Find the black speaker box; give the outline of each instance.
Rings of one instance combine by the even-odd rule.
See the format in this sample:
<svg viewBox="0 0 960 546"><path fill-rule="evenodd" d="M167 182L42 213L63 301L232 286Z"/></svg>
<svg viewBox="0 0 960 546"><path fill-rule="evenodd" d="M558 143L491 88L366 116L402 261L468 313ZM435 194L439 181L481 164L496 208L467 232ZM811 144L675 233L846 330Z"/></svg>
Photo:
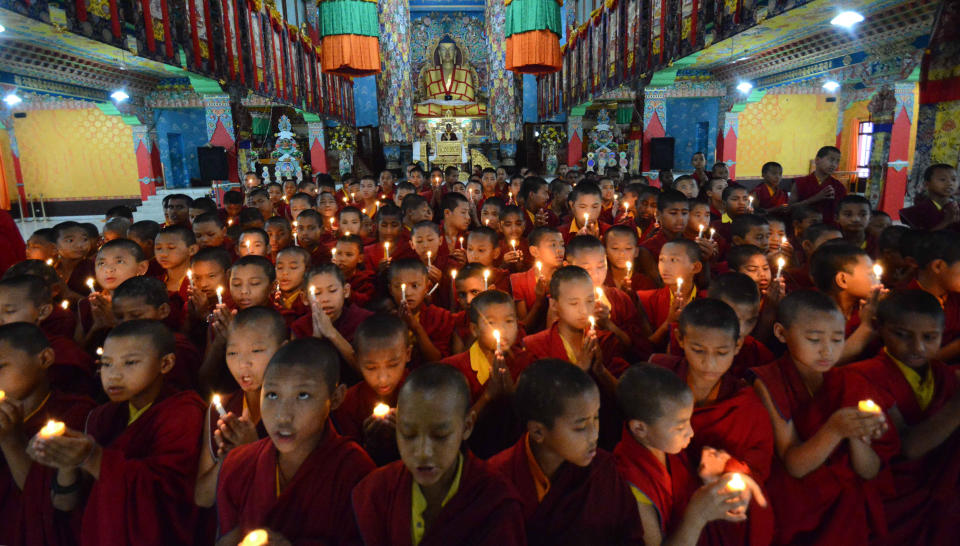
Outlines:
<svg viewBox="0 0 960 546"><path fill-rule="evenodd" d="M204 182L208 182L216 180L228 180L229 178L226 151L224 147L213 146L213 147L202 146L197 148L197 155L201 177Z"/></svg>
<svg viewBox="0 0 960 546"><path fill-rule="evenodd" d="M652 138L650 141L650 168L654 170L672 170L674 167L674 155L675 139L671 137L666 137L662 138Z"/></svg>

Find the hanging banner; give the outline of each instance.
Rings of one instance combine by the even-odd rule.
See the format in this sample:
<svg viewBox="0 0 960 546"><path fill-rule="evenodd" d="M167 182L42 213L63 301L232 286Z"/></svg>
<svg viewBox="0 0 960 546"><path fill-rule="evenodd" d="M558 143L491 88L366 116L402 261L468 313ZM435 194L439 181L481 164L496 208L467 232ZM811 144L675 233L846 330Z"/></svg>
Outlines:
<svg viewBox="0 0 960 546"><path fill-rule="evenodd" d="M349 77L360 77L379 73L381 69L379 50L379 20L376 0L319 0L319 19L324 71Z"/></svg>
<svg viewBox="0 0 960 546"><path fill-rule="evenodd" d="M269 79L269 56L265 31L266 26L264 13L262 11L262 4L257 0L247 0L247 22L250 47L252 51L250 57L251 70L254 90L265 94L269 93L270 88Z"/></svg>
<svg viewBox="0 0 960 546"><path fill-rule="evenodd" d="M289 100L295 104L299 104L301 97L301 84L302 80L299 68L299 52L300 42L299 38L300 34L295 26L287 24L287 71L289 84Z"/></svg>
<svg viewBox="0 0 960 546"><path fill-rule="evenodd" d="M215 75L215 65L213 57L213 38L209 8L209 2L202 0L186 0L186 29L181 27L181 38L189 38L182 41L181 44L187 54L187 68L192 71L207 75Z"/></svg>
<svg viewBox="0 0 960 546"><path fill-rule="evenodd" d="M272 6L267 6L270 22L268 26L270 33L271 67L273 72L274 86L274 94L278 99L288 101L288 93L286 77L286 72L284 60L284 25L280 13Z"/></svg>
<svg viewBox="0 0 960 546"><path fill-rule="evenodd" d="M603 87L606 81L606 69L604 64L606 60L604 48L605 29L603 24L604 20L603 13L604 15L603 3L593 14L591 21L591 32L592 44L591 51L592 79L591 88L594 93L598 93Z"/></svg>
<svg viewBox="0 0 960 546"><path fill-rule="evenodd" d="M328 96L325 91L324 84L326 75L322 71L322 67L320 46L315 46L314 52L315 58L315 83L317 103L317 111L322 114L327 113L328 111Z"/></svg>
<svg viewBox="0 0 960 546"><path fill-rule="evenodd" d="M174 46L171 35L171 11L167 0L141 0L139 5L140 9L138 15L140 19L136 25L138 40L138 46L146 46L140 49L140 55L180 67L179 59L175 59Z"/></svg>
<svg viewBox="0 0 960 546"><path fill-rule="evenodd" d="M666 16L664 12L664 7L666 0L651 0L650 33L650 61L649 66L654 67L659 67L663 60L664 44L664 28Z"/></svg>
<svg viewBox="0 0 960 546"><path fill-rule="evenodd" d="M505 66L507 70L538 75L552 73L560 70L562 61L559 40L562 30L561 12L563 0L504 0L505 10L504 34L506 38L506 47Z"/></svg>
<svg viewBox="0 0 960 546"><path fill-rule="evenodd" d="M570 83L570 68L571 64L570 62L571 58L569 54L569 49L566 44L563 46L563 67L561 73L562 100L565 106L566 105L570 104L570 91L569 87Z"/></svg>
<svg viewBox="0 0 960 546"><path fill-rule="evenodd" d="M606 83L605 87L610 88L616 87L621 80L622 64L622 48L617 46L621 43L621 23L622 3L617 0L607 1L605 13L605 29L606 59L604 63L606 67Z"/></svg>
<svg viewBox="0 0 960 546"><path fill-rule="evenodd" d="M581 101L587 99L591 78L590 74L589 51L590 47L589 24L582 28L580 33L579 52L579 65L580 75L579 90Z"/></svg>
<svg viewBox="0 0 960 546"><path fill-rule="evenodd" d="M115 45L122 45L123 38L121 30L122 24L118 9L117 0L77 0L72 4L66 3L68 19L72 15L74 20L70 26L70 30L95 40ZM25 1L26 7L30 6L31 2ZM74 10L71 15L71 6Z"/></svg>
<svg viewBox="0 0 960 546"><path fill-rule="evenodd" d="M220 19L224 42L224 52L227 68L223 71L232 81L247 84L243 68L243 48L239 24L240 18L237 0L221 0Z"/></svg>
<svg viewBox="0 0 960 546"><path fill-rule="evenodd" d="M624 61L624 78L632 78L639 74L639 67L641 58L639 54L639 44L641 40L642 32L642 27L641 0L624 0L625 6L625 16Z"/></svg>
<svg viewBox="0 0 960 546"><path fill-rule="evenodd" d="M302 70L304 80L304 84L302 97L307 110L316 112L316 103L313 83L314 79L313 74L316 65L314 61L314 49L311 38L307 35L301 34L300 63Z"/></svg>

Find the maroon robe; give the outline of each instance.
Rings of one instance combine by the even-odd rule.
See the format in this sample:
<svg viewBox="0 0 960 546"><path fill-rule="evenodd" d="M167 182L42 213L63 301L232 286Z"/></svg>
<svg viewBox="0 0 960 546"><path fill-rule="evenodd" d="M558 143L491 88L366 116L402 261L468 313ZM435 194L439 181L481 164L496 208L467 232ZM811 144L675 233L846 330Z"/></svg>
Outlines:
<svg viewBox="0 0 960 546"><path fill-rule="evenodd" d="M524 337L522 342L524 347L534 359L554 358L568 361L568 357L559 332L559 326L555 323L550 329ZM629 367L629 363L619 356L622 352L622 347L618 338L608 331L598 330L597 333L601 351L603 355L603 364L613 375L618 377Z"/></svg>
<svg viewBox="0 0 960 546"><path fill-rule="evenodd" d="M944 312L944 327L941 344L945 345L960 337L960 294L952 292L947 292L945 299L940 302ZM925 290L916 279L912 279L905 287L907 289Z"/></svg>
<svg viewBox="0 0 960 546"><path fill-rule="evenodd" d="M75 544L75 536L79 530L79 514L69 514L55 510L51 502L50 491L57 470L35 463L31 465L22 492L16 484L0 451L0 544L26 546L42 544L54 546ZM97 405L87 397L51 391L50 396L45 402L22 426L22 432L25 439L32 438L51 419L62 421L71 430L81 430L88 414Z"/></svg>
<svg viewBox="0 0 960 546"><path fill-rule="evenodd" d="M65 281L69 289L83 296L88 296L91 292L90 288L87 284L87 280L95 277L95 267L92 259L84 259L77 263L71 274L70 278Z"/></svg>
<svg viewBox="0 0 960 546"><path fill-rule="evenodd" d="M515 301L519 302L521 301L525 303L528 311L536 304L536 286L539 273L536 267L532 267L522 273L514 273L509 276L512 293Z"/></svg>
<svg viewBox="0 0 960 546"><path fill-rule="evenodd" d="M53 389L61 391L89 396L95 399L101 391L99 378L95 375L95 363L92 357L79 346L71 337L49 336L49 342L55 353L54 361L48 371L48 378Z"/></svg>
<svg viewBox="0 0 960 546"><path fill-rule="evenodd" d="M638 270L634 264L631 268L631 287L633 291L653 289L657 288L656 282L655 282ZM609 269L604 282L604 286L617 287L612 273Z"/></svg>
<svg viewBox="0 0 960 546"><path fill-rule="evenodd" d="M333 324L337 330L348 342L352 343L354 334L362 321L375 313L359 307L354 304L349 304L344 307L339 318ZM312 314L307 314L295 320L291 326L291 332L294 338L310 337L314 335L312 319Z"/></svg>
<svg viewBox="0 0 960 546"><path fill-rule="evenodd" d="M367 382L363 381L349 388L346 393L343 401L331 415L331 419L340 434L358 443L363 447L378 466L392 462L399 459L395 430L391 427L376 427L369 438L364 430L364 422L371 416L376 405L383 402L392 408L396 408L398 393L409 372L405 373L393 392L385 396L381 396L369 386Z"/></svg>
<svg viewBox="0 0 960 546"><path fill-rule="evenodd" d="M648 334L644 333L643 322L647 318L639 316L637 306L626 292L618 288L603 286L603 292L610 305L610 320L630 338L630 345L627 349L630 356L644 360L654 351L649 339Z"/></svg>
<svg viewBox="0 0 960 546"><path fill-rule="evenodd" d="M764 209L764 211L789 205L789 196L786 191L779 188L775 190L771 190L768 184L762 181L754 187L750 194L754 196L756 200L754 210Z"/></svg>
<svg viewBox="0 0 960 546"><path fill-rule="evenodd" d="M5 209L0 212L0 276L2 276L10 266L25 259L26 255L25 251L26 247L19 229L11 216Z"/></svg>
<svg viewBox="0 0 960 546"><path fill-rule="evenodd" d="M217 499L219 534L224 535L237 528L242 530L241 536L256 528L267 528L282 535L294 544L330 546L359 543L358 529L351 513L350 495L354 487L376 466L355 442L337 434L329 420L323 430L321 440L278 495L277 473L279 455L270 438L236 448L228 454L218 476Z"/></svg>
<svg viewBox="0 0 960 546"><path fill-rule="evenodd" d="M517 493L509 482L490 468L487 463L466 453L458 491L441 510L424 534L419 546L518 546L526 544L521 502ZM358 484L352 495L354 512L364 544L368 546L412 546L412 475L400 460L374 471Z"/></svg>
<svg viewBox="0 0 960 546"><path fill-rule="evenodd" d="M49 316L41 322L39 326L47 337L57 336L73 338L75 334L77 322L77 316L69 309L64 309L59 305L54 304Z"/></svg>
<svg viewBox="0 0 960 546"><path fill-rule="evenodd" d="M886 528L878 493L879 480L867 482L858 476L851 465L848 447L844 441L824 463L800 479L790 476L781 460L776 457L771 468L771 475L766 484L777 521L776 543L867 544L872 533L881 535ZM864 383L837 368L824 374L824 384L815 397L810 395L790 355L786 354L774 362L750 370L752 375L763 382L781 419L794 423L801 441L809 440L827 421L836 410L864 399L877 397L868 392ZM889 459L891 441L896 436L889 434L870 445L883 457Z"/></svg>
<svg viewBox="0 0 960 546"><path fill-rule="evenodd" d="M890 466L894 487L885 492L883 502L890 533L883 544L955 544L960 528L957 518L960 513L960 498L956 495L960 485L960 433L955 429L945 441L922 457L911 460L898 453L893 459ZM898 408L907 426L915 426L945 409L960 388L955 370L938 361L931 361L929 365L933 373L935 389L933 398L925 410L921 408L911 387L893 360L883 351L874 358L849 365L845 370L862 376L884 395L876 402L884 407L892 403Z"/></svg>
<svg viewBox="0 0 960 546"><path fill-rule="evenodd" d="M562 234L565 244L569 243L572 238L578 234L578 231L571 232L571 224L575 221L571 216L571 219L557 227L558 231ZM611 226L607 223L599 220L598 224L599 238L603 238L604 235Z"/></svg>
<svg viewBox="0 0 960 546"><path fill-rule="evenodd" d="M930 230L941 222L942 222L945 215L941 207L939 207L927 196L916 201L915 205L899 210L899 216L900 220L909 227L918 230ZM948 226L948 229L956 230L960 230L960 223L955 223Z"/></svg>
<svg viewBox="0 0 960 546"><path fill-rule="evenodd" d="M166 270L157 262L155 258L151 258L148 262L148 268L144 276L161 279L165 278Z"/></svg>
<svg viewBox="0 0 960 546"><path fill-rule="evenodd" d="M485 385L481 385L477 377L477 373L471 368L470 353L469 347L463 352L443 359L440 363L451 365L460 371L467 380L471 394L471 400L474 404L486 389ZM534 357L524 349L518 342L511 348L511 352L504 354L507 367L515 382L522 371L534 361Z"/></svg>
<svg viewBox="0 0 960 546"><path fill-rule="evenodd" d="M376 275L371 271L363 269L357 269L351 277L346 281L350 286L350 302L361 307L365 306L373 297L376 291Z"/></svg>
<svg viewBox="0 0 960 546"><path fill-rule="evenodd" d="M564 461L550 481L550 486L543 499L539 500L527 453L527 435L523 435L516 444L491 458L488 464L509 480L519 492L529 545L642 544L642 527L635 500L627 484L618 473L613 455L600 449L589 466L583 468Z"/></svg>
<svg viewBox="0 0 960 546"><path fill-rule="evenodd" d="M695 408L691 423L695 434L687 450L691 463L698 465L703 447L708 446L726 451L731 457L727 469L748 473L762 487L769 475L774 452L774 443L772 426L764 406L755 392L741 380L726 372L721 378L717 399ZM749 506L749 518L746 522L736 523L721 521L712 522L706 526L700 541L710 544L743 543L758 544L770 544L774 533L774 515L771 507L761 508L754 499ZM673 371L686 382L689 374L689 366L685 359L666 355L654 355L649 361Z"/></svg>
<svg viewBox="0 0 960 546"><path fill-rule="evenodd" d="M831 225L835 224L835 215L840 200L847 195L847 189L843 184L830 175L822 184L817 178L815 173L811 173L806 176L794 179L794 183L793 190L798 198L798 202L811 198L822 190L824 186L829 185L834 188L834 199L826 199L807 205L811 208L821 213L823 218L823 222Z"/></svg>
<svg viewBox="0 0 960 546"><path fill-rule="evenodd" d="M194 488L201 443L203 413L205 404L193 391L175 392L166 387L152 406L129 426L129 402L109 403L92 410L85 430L103 447L99 479L94 481L84 510L81 532L81 545L145 545L194 544L198 510L194 504Z"/></svg>
<svg viewBox="0 0 960 546"><path fill-rule="evenodd" d="M648 250L656 262L658 259L664 245L672 239L668 239L666 235L663 231L658 231L647 238L640 243L640 247Z"/></svg>
<svg viewBox="0 0 960 546"><path fill-rule="evenodd" d="M242 390L238 390L229 394L222 396L221 405L223 406L226 413L232 413L238 417L242 416L244 404L244 396ZM209 440L208 448L214 460L218 460L218 447L213 432L217 430L220 417L219 413L212 404L206 409L206 416L211 432ZM268 436L262 420L262 418L256 425L256 430L258 438L262 439Z"/></svg>
<svg viewBox="0 0 960 546"><path fill-rule="evenodd" d="M666 454L666 466L660 463L649 449L639 443L633 438L628 429L624 427L622 438L614 450L617 468L626 481L641 492L650 500L658 514L661 536L666 537L673 533L682 520L689 498L699 486L699 480L688 468L683 452L675 455Z"/></svg>
<svg viewBox="0 0 960 546"><path fill-rule="evenodd" d="M365 269L374 272L378 272L378 266L385 258L385 254L383 242L378 241L367 245L363 249ZM398 236L396 240L391 242L389 254L392 261L403 258L416 258L417 254L410 246L408 240L402 236Z"/></svg>
<svg viewBox="0 0 960 546"><path fill-rule="evenodd" d="M421 305L419 313L419 321L425 330L428 336L434 345L439 351L443 357L451 355L451 340L455 325L452 313L446 309L430 304L425 303Z"/></svg>

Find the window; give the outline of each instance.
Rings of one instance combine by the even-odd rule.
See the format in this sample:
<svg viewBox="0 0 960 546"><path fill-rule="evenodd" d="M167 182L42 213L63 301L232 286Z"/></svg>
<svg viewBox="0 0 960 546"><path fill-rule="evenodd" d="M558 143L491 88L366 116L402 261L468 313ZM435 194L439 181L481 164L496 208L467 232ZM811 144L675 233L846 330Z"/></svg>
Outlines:
<svg viewBox="0 0 960 546"><path fill-rule="evenodd" d="M870 174L869 168L872 145L873 122L860 122L858 127L857 148L857 176L860 178L868 178Z"/></svg>

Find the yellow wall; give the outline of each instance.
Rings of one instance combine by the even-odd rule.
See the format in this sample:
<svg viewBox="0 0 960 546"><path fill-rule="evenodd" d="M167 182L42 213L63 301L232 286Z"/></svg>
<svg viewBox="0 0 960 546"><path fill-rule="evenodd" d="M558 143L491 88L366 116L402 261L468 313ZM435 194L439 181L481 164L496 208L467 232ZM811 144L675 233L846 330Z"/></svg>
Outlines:
<svg viewBox="0 0 960 546"><path fill-rule="evenodd" d="M762 165L769 161L775 161L783 165L783 174L788 177L808 174L810 162L820 147L836 144L837 102L827 103L824 95L773 95L767 94L760 102L748 104L745 110L739 114L739 132L737 144L736 178L760 178Z"/></svg>
<svg viewBox="0 0 960 546"><path fill-rule="evenodd" d="M14 128L18 143L26 192L32 195L43 194L45 199L66 199L139 197L138 175L131 130L118 116L107 116L97 108L75 110L40 110L28 112L26 118L14 119ZM9 156L9 146L5 133L0 143L3 149L5 167ZM10 167L8 181L8 194L14 196L15 184Z"/></svg>

